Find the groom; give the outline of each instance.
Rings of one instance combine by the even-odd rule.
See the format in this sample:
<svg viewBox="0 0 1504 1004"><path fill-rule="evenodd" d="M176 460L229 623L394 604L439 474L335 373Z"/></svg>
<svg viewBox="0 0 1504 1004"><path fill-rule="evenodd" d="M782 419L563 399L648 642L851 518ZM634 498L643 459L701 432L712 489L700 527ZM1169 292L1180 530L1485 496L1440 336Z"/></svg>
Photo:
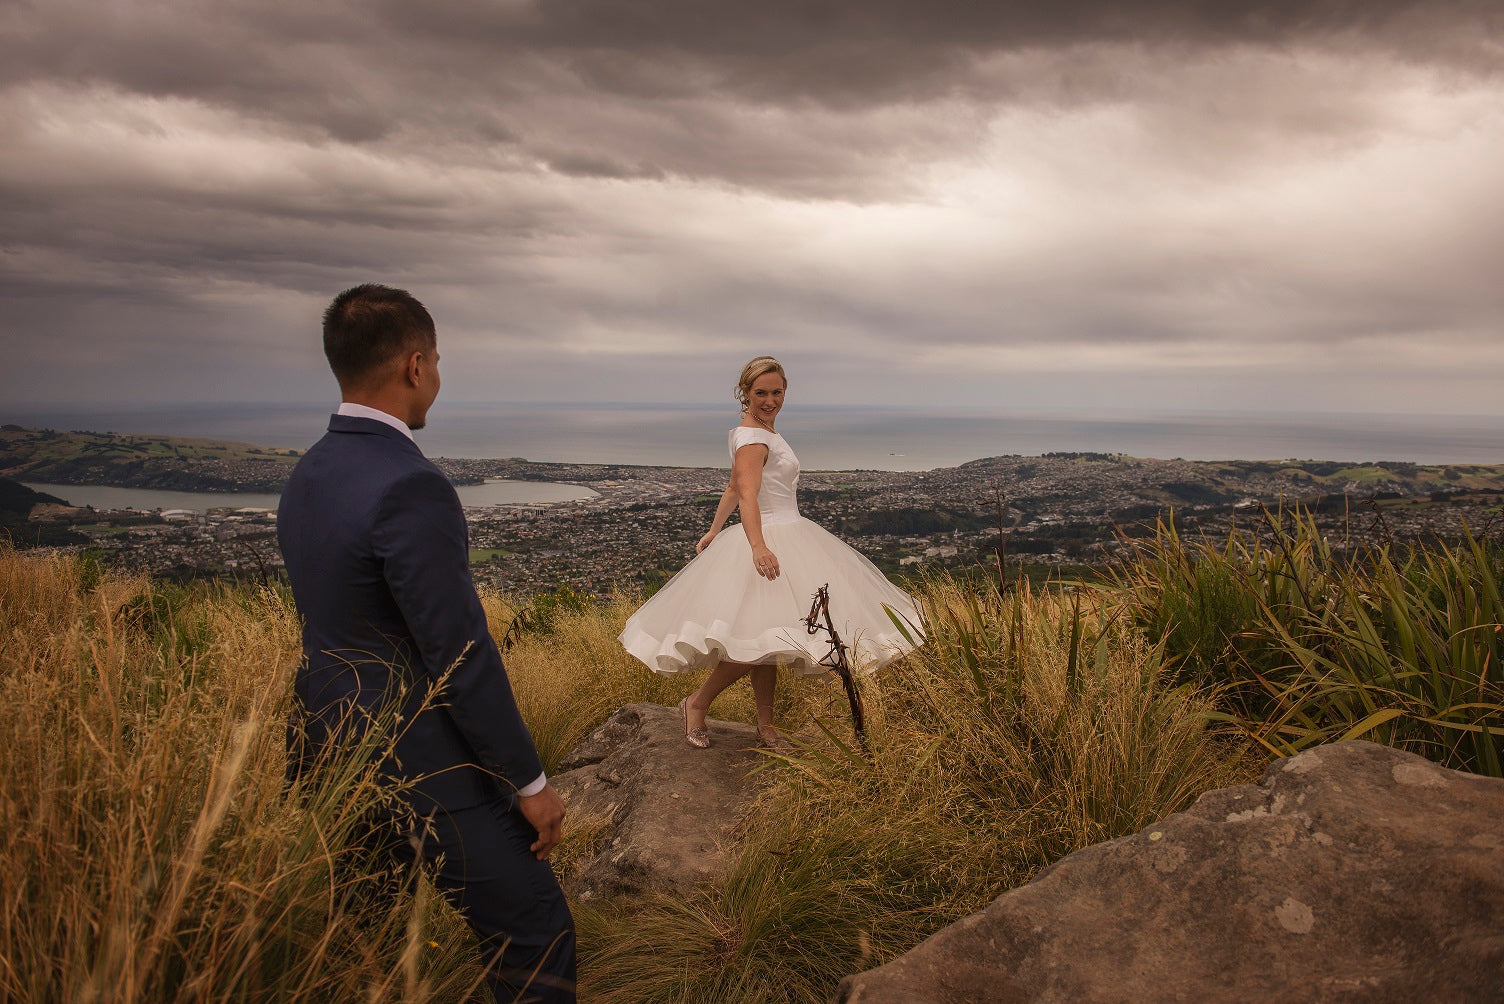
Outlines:
<svg viewBox="0 0 1504 1004"><path fill-rule="evenodd" d="M412 439L440 390L435 325L425 307L404 290L362 284L338 295L323 314L323 346L343 397L325 436L298 462L281 499L278 537L297 607L304 620L303 661L296 676L294 721L289 731L289 774L303 777L333 749L358 743L369 719L396 706L398 736L384 751L379 771L403 808L374 821L370 841L402 865L424 862L436 884L478 933L497 1001L574 1001L575 941L565 899L546 859L560 838L565 806L547 779L518 709L470 575L466 522L452 484L425 458Z"/></svg>

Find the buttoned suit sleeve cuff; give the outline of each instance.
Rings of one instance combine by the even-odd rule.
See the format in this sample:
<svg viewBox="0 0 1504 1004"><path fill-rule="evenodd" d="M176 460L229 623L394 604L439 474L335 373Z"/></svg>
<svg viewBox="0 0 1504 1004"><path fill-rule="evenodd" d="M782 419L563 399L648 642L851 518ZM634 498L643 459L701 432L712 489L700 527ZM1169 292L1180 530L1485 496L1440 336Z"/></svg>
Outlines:
<svg viewBox="0 0 1504 1004"><path fill-rule="evenodd" d="M541 773L534 781L525 786L518 789L518 795L521 797L529 797L537 794L543 790L548 784L546 773Z"/></svg>

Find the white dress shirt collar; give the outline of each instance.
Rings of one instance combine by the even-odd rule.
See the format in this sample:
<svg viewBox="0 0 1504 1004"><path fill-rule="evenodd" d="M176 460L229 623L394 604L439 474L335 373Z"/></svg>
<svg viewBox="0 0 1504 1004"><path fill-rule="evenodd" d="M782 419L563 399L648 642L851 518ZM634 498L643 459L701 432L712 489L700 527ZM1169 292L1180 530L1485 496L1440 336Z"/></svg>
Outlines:
<svg viewBox="0 0 1504 1004"><path fill-rule="evenodd" d="M411 440L415 440L407 424L395 417L383 411L360 404L349 402L342 402L337 409L337 414L349 417L358 417L370 419L384 423L400 431Z"/></svg>

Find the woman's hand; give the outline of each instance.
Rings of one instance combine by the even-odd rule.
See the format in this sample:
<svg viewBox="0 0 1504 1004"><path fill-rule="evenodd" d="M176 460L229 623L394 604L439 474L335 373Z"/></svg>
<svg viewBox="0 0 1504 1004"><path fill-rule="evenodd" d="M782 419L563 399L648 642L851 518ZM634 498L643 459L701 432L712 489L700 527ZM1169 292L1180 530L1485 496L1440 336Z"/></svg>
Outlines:
<svg viewBox="0 0 1504 1004"><path fill-rule="evenodd" d="M718 532L715 529L706 533L696 544L696 553L698 554L704 551L715 538Z"/></svg>
<svg viewBox="0 0 1504 1004"><path fill-rule="evenodd" d="M754 566L758 574L770 580L776 580L780 574L780 569L777 557L768 547L761 545L753 546L753 558Z"/></svg>

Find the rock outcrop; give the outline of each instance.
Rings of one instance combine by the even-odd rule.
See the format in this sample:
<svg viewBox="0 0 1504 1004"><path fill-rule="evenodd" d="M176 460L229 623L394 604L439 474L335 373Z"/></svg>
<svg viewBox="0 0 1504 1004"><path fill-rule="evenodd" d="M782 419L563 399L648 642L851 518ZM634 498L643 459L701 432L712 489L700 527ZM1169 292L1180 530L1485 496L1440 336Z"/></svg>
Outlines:
<svg viewBox="0 0 1504 1004"><path fill-rule="evenodd" d="M594 831L584 860L576 863L564 884L571 894L586 899L652 890L683 890L713 878L721 869L723 853L738 816L756 791L756 779L747 775L766 758L757 750L757 734L751 726L715 720L708 721L713 745L705 750L687 746L678 709L643 703L624 706L561 762L552 780L568 804L572 824Z"/></svg>
<svg viewBox="0 0 1504 1004"><path fill-rule="evenodd" d="M893 962L843 981L838 1000L853 1004L912 1002L1185 1000L1380 1001L1504 999L1504 781L1447 770L1414 755L1361 741L1318 748L1272 765L1259 784L1208 792L1189 809L1132 835L1073 853L971 917L946 928Z"/></svg>

